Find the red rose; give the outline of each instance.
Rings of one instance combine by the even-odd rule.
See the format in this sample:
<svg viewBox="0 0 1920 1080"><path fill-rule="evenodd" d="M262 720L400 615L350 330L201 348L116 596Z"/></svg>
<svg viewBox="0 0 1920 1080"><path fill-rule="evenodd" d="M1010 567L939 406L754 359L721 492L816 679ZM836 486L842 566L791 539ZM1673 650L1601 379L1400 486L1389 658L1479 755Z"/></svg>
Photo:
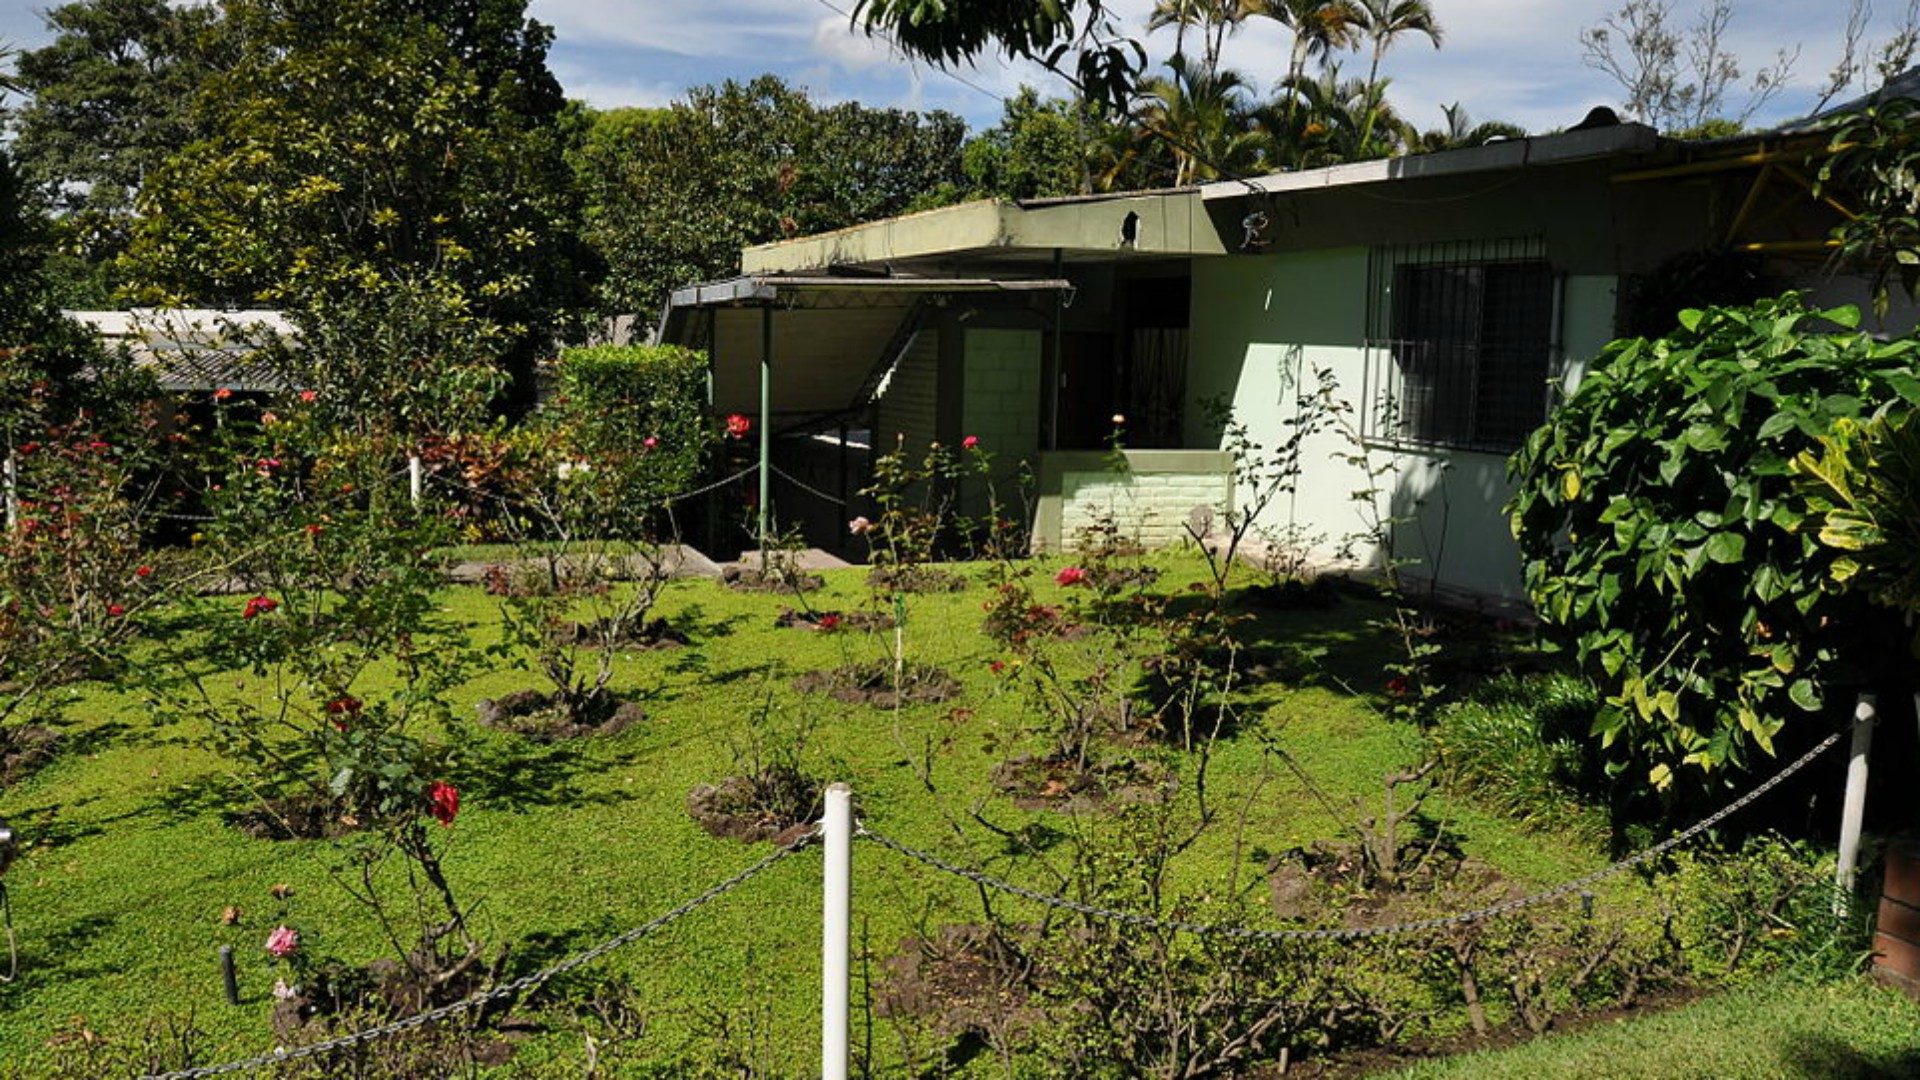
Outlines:
<svg viewBox="0 0 1920 1080"><path fill-rule="evenodd" d="M1403 676L1396 676L1386 681L1385 688L1388 694L1395 697L1404 697L1411 693L1412 687L1408 679Z"/></svg>
<svg viewBox="0 0 1920 1080"><path fill-rule="evenodd" d="M1061 570L1055 577L1056 584L1068 587L1085 583L1087 575L1084 570L1076 566L1069 566Z"/></svg>
<svg viewBox="0 0 1920 1080"><path fill-rule="evenodd" d="M830 631L834 630L839 626L841 621L839 615L827 614L820 617L817 623L818 629L825 631Z"/></svg>
<svg viewBox="0 0 1920 1080"><path fill-rule="evenodd" d="M149 578L153 572L152 566L143 565L136 568L134 572L135 576L142 579Z"/></svg>
<svg viewBox="0 0 1920 1080"><path fill-rule="evenodd" d="M224 401L232 397L233 392L230 388L222 387L215 390L212 395L214 400L219 401Z"/></svg>
<svg viewBox="0 0 1920 1080"><path fill-rule="evenodd" d="M126 611L125 607L118 603L112 603L107 606L107 613L113 617L121 617L125 615Z"/></svg>
<svg viewBox="0 0 1920 1080"><path fill-rule="evenodd" d="M971 451L977 448L980 441L977 436L968 435L962 440L962 449Z"/></svg>
<svg viewBox="0 0 1920 1080"><path fill-rule="evenodd" d="M426 794L428 805L428 814L444 826L451 826L458 812L459 806L459 793L457 788L442 781L435 781L430 786Z"/></svg>
<svg viewBox="0 0 1920 1080"><path fill-rule="evenodd" d="M246 603L242 613L242 618L250 620L259 615L271 612L279 606L277 601L269 597L263 595L250 598Z"/></svg>
<svg viewBox="0 0 1920 1080"><path fill-rule="evenodd" d="M994 674L999 674L1004 671L1005 665L1003 661L999 660L994 660L989 664L990 671Z"/></svg>
<svg viewBox="0 0 1920 1080"><path fill-rule="evenodd" d="M300 391L299 398L301 402L310 404L317 400L317 392L309 389Z"/></svg>
<svg viewBox="0 0 1920 1080"><path fill-rule="evenodd" d="M725 433L729 438L738 439L744 439L751 430L751 421L744 415L736 413L728 416L725 422Z"/></svg>
<svg viewBox="0 0 1920 1080"><path fill-rule="evenodd" d="M41 448L38 442L29 441L20 445L18 452L20 456L27 456L33 454Z"/></svg>
<svg viewBox="0 0 1920 1080"><path fill-rule="evenodd" d="M350 696L343 696L326 702L325 711L330 715L349 714L357 714L362 708L362 701Z"/></svg>

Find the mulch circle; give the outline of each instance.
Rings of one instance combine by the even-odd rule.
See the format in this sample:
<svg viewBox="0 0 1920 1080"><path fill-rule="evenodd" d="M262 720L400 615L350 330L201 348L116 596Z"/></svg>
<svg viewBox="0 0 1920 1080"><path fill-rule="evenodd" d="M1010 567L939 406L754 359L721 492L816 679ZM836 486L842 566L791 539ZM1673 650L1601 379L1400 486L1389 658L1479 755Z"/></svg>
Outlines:
<svg viewBox="0 0 1920 1080"><path fill-rule="evenodd" d="M877 589L917 594L947 593L964 591L971 583L963 574L922 566L875 567L868 576L869 586Z"/></svg>
<svg viewBox="0 0 1920 1080"><path fill-rule="evenodd" d="M483 699L477 706L478 720L482 725L514 733L541 743L551 743L571 739L613 735L643 721L646 714L640 705L629 702L615 703L605 717L591 724L570 719L551 694L528 689L504 695L497 699Z"/></svg>
<svg viewBox="0 0 1920 1080"><path fill-rule="evenodd" d="M963 688L945 669L927 665L907 664L897 689L895 665L887 659L847 665L833 669L809 672L796 678L792 684L799 692L826 695L848 704L866 704L889 708L910 704L937 703L957 697Z"/></svg>
<svg viewBox="0 0 1920 1080"><path fill-rule="evenodd" d="M729 587L742 592L769 592L776 593L813 591L824 587L825 581L821 575L800 571L792 571L776 568L768 570L727 566L722 568L721 581Z"/></svg>
<svg viewBox="0 0 1920 1080"><path fill-rule="evenodd" d="M24 725L16 728L0 728L0 786L9 786L26 778L43 766L52 758L59 741L59 735L50 729L35 725Z"/></svg>
<svg viewBox="0 0 1920 1080"><path fill-rule="evenodd" d="M611 619L600 619L589 623L567 622L550 635L550 639L557 645L577 645L594 648L610 645L615 648L645 651L680 648L689 644L689 637L673 628L664 619L656 618L631 624L610 633Z"/></svg>
<svg viewBox="0 0 1920 1080"><path fill-rule="evenodd" d="M891 629L895 624L894 615L882 612L848 612L827 610L803 612L787 607L775 620L775 627L831 632L836 631L869 631Z"/></svg>
<svg viewBox="0 0 1920 1080"><path fill-rule="evenodd" d="M357 830L359 824L347 816L343 804L333 797L313 792L302 793L265 800L263 805L229 815L228 821L252 838L273 841L329 839L347 835Z"/></svg>
<svg viewBox="0 0 1920 1080"><path fill-rule="evenodd" d="M686 799L687 812L709 835L751 843L770 840L780 845L791 844L812 827L814 811L821 801L820 784L796 772L769 770L756 778L744 775L731 776L713 784L700 784L691 790Z"/></svg>
<svg viewBox="0 0 1920 1080"><path fill-rule="evenodd" d="M996 788L1010 795L1020 809L1072 809L1111 803L1124 804L1160 801L1167 796L1171 779L1159 765L1126 758L1096 762L1082 768L1075 762L1056 757L1020 756L1000 763L991 774Z"/></svg>

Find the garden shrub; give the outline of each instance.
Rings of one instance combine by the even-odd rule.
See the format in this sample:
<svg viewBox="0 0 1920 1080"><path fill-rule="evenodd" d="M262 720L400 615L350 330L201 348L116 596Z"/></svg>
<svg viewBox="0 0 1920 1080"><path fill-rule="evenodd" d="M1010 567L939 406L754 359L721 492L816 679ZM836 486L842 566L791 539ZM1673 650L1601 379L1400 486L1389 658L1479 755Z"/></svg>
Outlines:
<svg viewBox="0 0 1920 1080"><path fill-rule="evenodd" d="M1481 802L1538 829L1593 829L1605 825L1591 801L1604 781L1586 738L1600 703L1591 682L1564 674L1520 675L1506 674L1475 687L1469 698L1441 710L1431 735L1452 784Z"/></svg>
<svg viewBox="0 0 1920 1080"><path fill-rule="evenodd" d="M1819 452L1805 451L1794 460L1823 544L1840 552L1829 564L1829 577L1837 587L1860 589L1875 601L1905 614L1920 611L1920 420L1912 409L1877 415L1863 425L1842 419L1820 442ZM1920 637L1914 638L1914 648L1920 656Z"/></svg>
<svg viewBox="0 0 1920 1080"><path fill-rule="evenodd" d="M668 498L693 488L712 443L706 411L707 360L704 353L674 346L596 346L563 350L552 368L552 391L538 412L535 427L581 468L569 471L569 480L597 488L596 494L628 510L638 532L645 516ZM615 518L599 523L612 527L621 519Z"/></svg>
<svg viewBox="0 0 1920 1080"><path fill-rule="evenodd" d="M1707 772L1742 767L1753 747L1767 753L1792 717L1821 715L1839 690L1872 677L1858 667L1880 654L1894 627L1866 598L1840 593L1829 580L1837 553L1819 543L1789 464L1841 420L1865 415L1886 401L1920 401L1913 340L1880 343L1857 331L1855 309L1814 312L1792 295L1747 307L1682 312L1680 328L1664 339L1625 339L1608 345L1577 392L1509 464L1519 490L1508 508L1525 563L1528 592L1544 621L1574 642L1580 662L1607 692L1593 730L1619 758L1639 757L1655 787L1667 788L1683 766Z"/></svg>

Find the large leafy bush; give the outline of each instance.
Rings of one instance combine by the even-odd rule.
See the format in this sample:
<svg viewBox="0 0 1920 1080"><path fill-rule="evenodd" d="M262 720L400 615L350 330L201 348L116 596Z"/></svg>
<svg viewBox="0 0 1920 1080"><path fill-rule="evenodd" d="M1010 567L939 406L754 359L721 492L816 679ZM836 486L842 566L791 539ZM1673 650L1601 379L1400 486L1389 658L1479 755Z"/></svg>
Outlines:
<svg viewBox="0 0 1920 1080"><path fill-rule="evenodd" d="M1853 308L1814 313L1792 296L1747 307L1682 312L1680 328L1664 339L1626 339L1609 345L1582 386L1510 463L1519 490L1508 509L1524 556L1528 590L1543 619L1572 637L1580 659L1609 692L1595 726L1607 746L1644 756L1656 787L1669 785L1678 765L1709 771L1742 764L1750 746L1771 753L1775 736L1794 718L1822 713L1835 687L1869 677L1857 666L1879 655L1893 630L1890 614L1830 580L1836 551L1822 544L1795 485L1790 463L1846 418L1856 418L1891 400L1920 401L1913 340L1882 343L1852 330L1859 318Z"/></svg>
<svg viewBox="0 0 1920 1080"><path fill-rule="evenodd" d="M1819 516L1820 541L1840 552L1830 563L1830 576L1836 584L1860 588L1880 603L1906 614L1920 611L1920 413L1903 409L1878 415L1864 424L1842 420L1821 442L1820 452L1805 451L1794 460L1794 469L1803 475L1811 509ZM1915 638L1916 655L1920 655L1920 637Z"/></svg>

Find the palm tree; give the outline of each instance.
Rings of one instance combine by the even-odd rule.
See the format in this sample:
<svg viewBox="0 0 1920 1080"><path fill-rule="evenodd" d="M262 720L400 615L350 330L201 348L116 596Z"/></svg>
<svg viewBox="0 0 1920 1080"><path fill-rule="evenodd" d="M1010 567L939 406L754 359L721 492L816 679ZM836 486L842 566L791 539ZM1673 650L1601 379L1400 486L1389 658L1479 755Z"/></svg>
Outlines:
<svg viewBox="0 0 1920 1080"><path fill-rule="evenodd" d="M1309 59L1328 57L1335 51L1356 48L1360 42L1363 13L1355 0L1242 0L1241 8L1242 16L1260 16L1279 22L1291 32L1293 40L1288 70L1281 86L1290 86L1301 82Z"/></svg>
<svg viewBox="0 0 1920 1080"><path fill-rule="evenodd" d="M1356 0L1360 31L1371 41L1371 61L1367 81L1370 85L1376 82L1383 57L1395 38L1408 33L1424 34L1438 50L1442 43L1443 32L1426 0ZM1367 122L1365 137L1370 137L1374 119L1370 115Z"/></svg>
<svg viewBox="0 0 1920 1080"><path fill-rule="evenodd" d="M1338 64L1333 64L1317 78L1303 76L1282 85L1280 92L1285 101L1275 103L1259 114L1259 124L1273 130L1288 167L1296 169L1318 167L1387 156L1403 150L1412 140L1410 128L1399 119L1384 99L1385 83L1369 84L1357 78L1341 79ZM1392 133L1392 142L1376 142L1376 132ZM1370 132L1366 120L1377 115L1379 122Z"/></svg>
<svg viewBox="0 0 1920 1080"><path fill-rule="evenodd" d="M1149 33L1172 25L1176 30L1175 56L1184 56L1184 39L1189 28L1198 28L1201 35L1206 74L1217 73L1221 49L1227 36L1238 27L1242 17L1240 0L1157 0L1147 25Z"/></svg>
<svg viewBox="0 0 1920 1080"><path fill-rule="evenodd" d="M1153 79L1142 85L1142 104L1135 110L1134 119L1139 138L1164 145L1173 161L1172 179L1176 187L1225 176L1241 176L1261 170L1270 157L1271 144L1266 132L1252 123L1247 79L1235 71L1209 72L1188 58L1177 56L1169 63L1170 77Z"/></svg>
<svg viewBox="0 0 1920 1080"><path fill-rule="evenodd" d="M1492 121L1474 124L1467 112L1459 103L1443 106L1446 128L1427 131L1419 136L1415 145L1418 152L1432 152L1478 146L1497 139L1526 137L1526 130L1511 123Z"/></svg>

